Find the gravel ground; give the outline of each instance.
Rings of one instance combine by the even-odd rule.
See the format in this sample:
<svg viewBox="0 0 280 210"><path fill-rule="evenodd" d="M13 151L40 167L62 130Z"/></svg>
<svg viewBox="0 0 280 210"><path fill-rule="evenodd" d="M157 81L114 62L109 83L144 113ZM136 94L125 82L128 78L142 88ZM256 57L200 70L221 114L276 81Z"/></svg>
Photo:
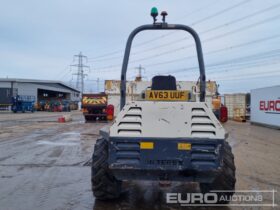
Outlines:
<svg viewBox="0 0 280 210"><path fill-rule="evenodd" d="M192 183L187 186L173 184L169 187L165 188L160 187L158 183L138 182L125 183L125 191L119 201L105 202L95 201L91 191L90 180L90 170L89 163L95 142L98 137L99 130L106 123L84 123L83 117L80 112L71 112L73 121L66 123L57 123L57 118L65 113L49 113L39 112L34 114L28 113L22 114L0 113L0 209L7 210L19 209L23 210L38 209L98 209L102 210L117 209L188 209L190 208L171 205L166 205L163 194L170 190L186 188L192 191L197 191L197 185ZM228 140L233 149L237 171L237 181L236 190L276 190L274 202L280 204L280 131L263 127L250 125L249 123L239 123L229 121L225 126L230 135ZM219 209L272 209L272 207L231 207L220 207ZM272 202L272 193L264 193L264 199L267 204ZM218 208L198 207L195 209L216 209Z"/></svg>

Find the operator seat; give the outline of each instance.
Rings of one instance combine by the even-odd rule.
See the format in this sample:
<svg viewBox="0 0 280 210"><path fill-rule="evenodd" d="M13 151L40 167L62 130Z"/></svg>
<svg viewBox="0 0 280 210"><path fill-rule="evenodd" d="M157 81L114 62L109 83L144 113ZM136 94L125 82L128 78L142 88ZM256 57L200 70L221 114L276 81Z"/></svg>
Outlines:
<svg viewBox="0 0 280 210"><path fill-rule="evenodd" d="M154 76L152 79L152 83L151 90L177 90L176 79L175 77L170 75L166 76L158 75L160 76Z"/></svg>

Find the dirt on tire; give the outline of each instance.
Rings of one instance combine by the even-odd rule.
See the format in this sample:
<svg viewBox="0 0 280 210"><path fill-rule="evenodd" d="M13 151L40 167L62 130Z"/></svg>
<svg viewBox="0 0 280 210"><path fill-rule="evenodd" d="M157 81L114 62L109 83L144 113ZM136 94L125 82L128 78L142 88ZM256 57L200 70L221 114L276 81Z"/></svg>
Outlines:
<svg viewBox="0 0 280 210"><path fill-rule="evenodd" d="M101 138L103 139L98 139L96 143L94 148L94 152L92 158L92 171L91 178L93 195L98 199L100 200L104 200L115 199L119 197L121 192L121 181L117 180L113 175L109 169L107 159L108 161L108 143L105 139Z"/></svg>
<svg viewBox="0 0 280 210"><path fill-rule="evenodd" d="M224 142L223 159L223 164L221 172L215 179L212 183L208 184L202 183L200 184L200 188L202 193L208 193L212 191L229 191L227 192L218 192L217 195L218 199L218 203L222 203L224 204L229 203L229 201L231 197L234 193L236 180L235 175L236 168L234 162L234 155L232 154L232 150L228 142Z"/></svg>

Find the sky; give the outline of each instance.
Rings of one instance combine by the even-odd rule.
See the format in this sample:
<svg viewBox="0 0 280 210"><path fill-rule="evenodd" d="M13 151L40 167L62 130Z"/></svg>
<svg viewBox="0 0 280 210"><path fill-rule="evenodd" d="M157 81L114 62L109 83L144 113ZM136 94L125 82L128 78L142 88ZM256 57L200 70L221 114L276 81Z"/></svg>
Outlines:
<svg viewBox="0 0 280 210"><path fill-rule="evenodd" d="M82 61L90 69L85 69L87 74L85 79L86 91L103 91L105 79L120 79L121 66L126 42L129 33L135 28L144 24L152 24L150 9L155 6L160 11L168 11L167 22L188 25L195 29L200 36L206 69L206 80L213 80L220 84L220 93L230 93L249 92L251 89L275 85L280 85L280 26L280 2L273 0L207 0L160 0L124 0L112 1L82 0L78 1L68 0L50 0L46 1L30 0L23 1L22 0L1 1L0 14L0 78L23 78L61 80L68 84L75 86L76 80L75 74L77 70L73 65L77 64L77 58L72 57L82 52L87 58ZM138 34L133 43L128 70L128 78L133 80L137 73L137 66L141 65L146 69L142 71L144 80L150 80L154 75L163 74L172 74L179 80L197 80L199 71L193 39L187 33L178 31L148 31ZM157 17L160 22L161 17Z"/></svg>

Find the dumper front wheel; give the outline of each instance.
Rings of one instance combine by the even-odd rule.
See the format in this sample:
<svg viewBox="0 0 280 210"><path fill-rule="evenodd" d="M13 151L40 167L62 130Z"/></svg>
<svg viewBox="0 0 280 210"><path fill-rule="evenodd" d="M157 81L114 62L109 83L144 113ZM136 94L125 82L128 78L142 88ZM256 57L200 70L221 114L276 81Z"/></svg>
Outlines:
<svg viewBox="0 0 280 210"><path fill-rule="evenodd" d="M202 183L200 184L200 188L202 193L209 193L217 191L217 195L218 201L217 203L226 204L230 202L230 197L234 194L236 178L235 177L235 171L236 169L234 163L234 156L233 156L231 148L227 141L226 143L225 141L223 156L223 164L221 172L216 178L213 183L208 184Z"/></svg>
<svg viewBox="0 0 280 210"><path fill-rule="evenodd" d="M92 176L91 174L92 188L93 194L95 198L101 200L105 200L114 199L119 197L121 192L121 181L117 180L111 172L108 167L108 142L104 139L98 139L96 143L94 148L94 152L92 158Z"/></svg>

